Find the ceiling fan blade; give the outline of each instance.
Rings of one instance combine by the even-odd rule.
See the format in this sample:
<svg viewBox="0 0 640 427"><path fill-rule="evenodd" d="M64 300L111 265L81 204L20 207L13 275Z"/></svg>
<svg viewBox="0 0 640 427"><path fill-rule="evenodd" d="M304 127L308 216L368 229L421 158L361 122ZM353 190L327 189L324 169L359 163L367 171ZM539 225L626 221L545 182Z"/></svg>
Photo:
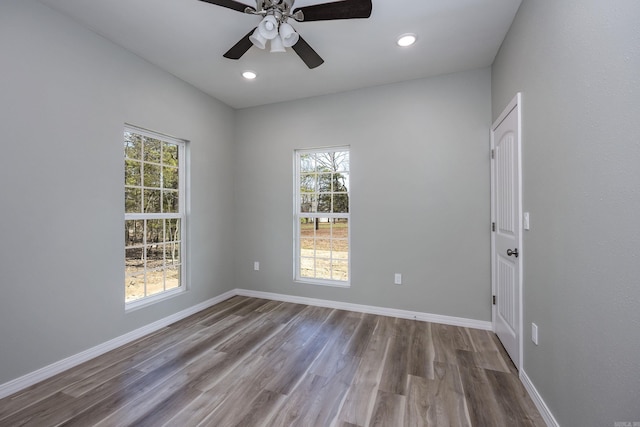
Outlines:
<svg viewBox="0 0 640 427"><path fill-rule="evenodd" d="M293 49L311 70L312 69L317 67L324 63L324 61L306 41L300 36L298 42L292 46Z"/></svg>
<svg viewBox="0 0 640 427"><path fill-rule="evenodd" d="M370 17L372 10L372 4L371 0L343 0L332 2L319 4L298 8L293 11L293 14L298 11L302 11L304 16L303 21L312 21L331 20L342 19L365 18Z"/></svg>
<svg viewBox="0 0 640 427"><path fill-rule="evenodd" d="M234 0L199 0L201 1L212 4L232 9L237 11L244 12L247 8L254 9L254 8L242 3L238 2Z"/></svg>
<svg viewBox="0 0 640 427"><path fill-rule="evenodd" d="M241 58L253 45L249 38L255 30L255 28L248 33L230 49L223 55L226 58L237 60Z"/></svg>

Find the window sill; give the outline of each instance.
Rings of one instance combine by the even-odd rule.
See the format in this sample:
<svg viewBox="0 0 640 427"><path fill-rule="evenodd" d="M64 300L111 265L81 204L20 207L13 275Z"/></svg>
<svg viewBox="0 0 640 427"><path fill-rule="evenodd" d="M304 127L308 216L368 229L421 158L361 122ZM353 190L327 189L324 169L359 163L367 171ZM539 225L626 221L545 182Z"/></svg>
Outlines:
<svg viewBox="0 0 640 427"><path fill-rule="evenodd" d="M313 285L333 287L342 288L350 288L350 282L343 282L326 280L316 279L299 278L295 278L294 283L308 285Z"/></svg>
<svg viewBox="0 0 640 427"><path fill-rule="evenodd" d="M125 302L125 312L130 312L138 310L165 300L173 298L184 293L186 290L183 286L178 288L167 291L151 296L143 298L130 302Z"/></svg>

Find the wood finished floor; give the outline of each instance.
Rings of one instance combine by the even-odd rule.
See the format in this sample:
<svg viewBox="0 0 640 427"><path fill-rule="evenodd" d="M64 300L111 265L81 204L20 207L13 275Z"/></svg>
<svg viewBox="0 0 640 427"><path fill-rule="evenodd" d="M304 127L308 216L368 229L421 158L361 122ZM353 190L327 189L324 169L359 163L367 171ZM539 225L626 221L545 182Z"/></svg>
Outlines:
<svg viewBox="0 0 640 427"><path fill-rule="evenodd" d="M243 297L235 297L0 401L0 426L243 426L333 426L338 427L369 426L545 426L544 422L518 379L516 371L494 334L485 331L295 304Z"/></svg>

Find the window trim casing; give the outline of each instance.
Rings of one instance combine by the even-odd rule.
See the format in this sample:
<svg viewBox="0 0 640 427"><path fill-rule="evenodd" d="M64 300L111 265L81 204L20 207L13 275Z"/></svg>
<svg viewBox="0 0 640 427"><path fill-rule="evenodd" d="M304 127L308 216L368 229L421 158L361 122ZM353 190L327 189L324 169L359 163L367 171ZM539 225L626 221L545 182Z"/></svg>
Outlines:
<svg viewBox="0 0 640 427"><path fill-rule="evenodd" d="M189 176L187 168L189 163L188 158L188 140L179 138L126 123L122 133L129 132L171 143L176 144L179 152L178 165L179 172L178 189L179 193L178 204L179 213L128 213L124 212L124 221L131 220L176 218L180 219L181 228L180 249L181 258L180 271L180 287L163 291L153 295L143 297L130 302L126 302L126 286L124 290L124 297L125 312L133 311L182 294L189 290L188 263L188 209L189 203L188 184ZM123 244L123 252L127 245Z"/></svg>
<svg viewBox="0 0 640 427"><path fill-rule="evenodd" d="M342 288L350 288L352 279L351 254L351 195L352 183L350 179L347 193L349 198L349 208L347 213L300 212L300 179L301 175L300 164L300 156L304 154L315 153L320 153L334 151L347 151L349 154L349 179L351 178L351 147L348 145L338 145L313 148L298 149L294 149L293 161L294 165L293 202L294 219L293 223L293 245L294 249L293 272L293 283L318 285L322 286ZM335 218L346 218L348 221L348 233L347 237L348 247L348 280L344 281L301 277L300 272L300 217Z"/></svg>

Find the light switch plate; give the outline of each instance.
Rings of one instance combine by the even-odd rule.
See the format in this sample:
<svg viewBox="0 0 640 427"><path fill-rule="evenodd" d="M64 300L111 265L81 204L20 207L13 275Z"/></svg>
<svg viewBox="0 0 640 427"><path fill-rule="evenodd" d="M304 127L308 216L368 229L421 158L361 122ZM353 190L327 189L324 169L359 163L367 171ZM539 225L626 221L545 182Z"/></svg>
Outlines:
<svg viewBox="0 0 640 427"><path fill-rule="evenodd" d="M529 212L524 212L523 217L523 226L524 230L530 230L530 219Z"/></svg>

